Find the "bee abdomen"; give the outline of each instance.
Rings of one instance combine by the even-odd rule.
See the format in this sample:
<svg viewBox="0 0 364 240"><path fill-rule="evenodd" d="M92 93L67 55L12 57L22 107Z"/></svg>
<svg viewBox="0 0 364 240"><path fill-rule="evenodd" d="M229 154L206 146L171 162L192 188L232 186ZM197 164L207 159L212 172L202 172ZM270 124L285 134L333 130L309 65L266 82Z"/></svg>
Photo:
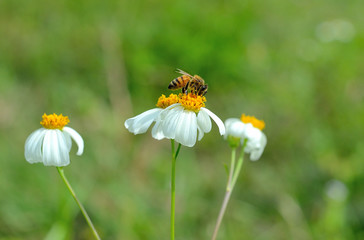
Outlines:
<svg viewBox="0 0 364 240"><path fill-rule="evenodd" d="M173 90L181 88L185 85L186 85L186 82L188 82L190 78L188 76L184 75L179 77L171 81L168 87L168 89L172 89Z"/></svg>
<svg viewBox="0 0 364 240"><path fill-rule="evenodd" d="M178 87L180 83L179 78L181 77L177 78L171 81L168 87L168 89L174 89L178 88Z"/></svg>

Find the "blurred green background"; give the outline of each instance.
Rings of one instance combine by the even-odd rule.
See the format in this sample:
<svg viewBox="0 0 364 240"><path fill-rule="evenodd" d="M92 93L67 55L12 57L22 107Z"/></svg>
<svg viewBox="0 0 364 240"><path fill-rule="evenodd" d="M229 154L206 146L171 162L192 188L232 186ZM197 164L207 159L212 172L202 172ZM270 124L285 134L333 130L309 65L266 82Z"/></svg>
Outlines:
<svg viewBox="0 0 364 240"><path fill-rule="evenodd" d="M103 239L142 239L161 240L169 238L170 141L154 141L150 133L134 136L122 125L126 119L154 107L160 93L169 94L168 83L178 75L173 71L178 68L203 77L209 85L206 106L223 120L245 113L265 120L268 143L262 158L256 162L246 161L227 210L218 238L230 240L252 239L258 240L364 239L364 107L364 56L363 1L326 0L320 1L279 0L257 1L126 1L64 0L56 1L0 0L0 239L93 239L82 216L55 169L38 164L30 165L24 160L24 143L28 135L38 128L43 113L62 113L70 118L70 125L84 137L85 149L83 156L75 156L76 146L71 151L71 163L64 171L93 220ZM177 163L176 240L210 239L223 197L227 178L224 167L230 160L230 148L219 134L216 126L193 148L182 147Z"/></svg>

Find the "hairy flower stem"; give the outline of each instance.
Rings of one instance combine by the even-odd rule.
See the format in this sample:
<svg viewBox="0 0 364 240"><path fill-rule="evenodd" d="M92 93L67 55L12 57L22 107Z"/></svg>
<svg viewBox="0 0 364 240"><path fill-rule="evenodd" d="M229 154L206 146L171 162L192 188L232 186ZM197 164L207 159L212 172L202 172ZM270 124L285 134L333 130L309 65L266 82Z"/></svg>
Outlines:
<svg viewBox="0 0 364 240"><path fill-rule="evenodd" d="M174 141L172 138L171 142L172 154L172 159L171 178L171 240L174 240L175 238L175 178L176 160L178 155L181 147L181 145L180 143L175 153L175 149Z"/></svg>
<svg viewBox="0 0 364 240"><path fill-rule="evenodd" d="M236 152L236 148L232 148L231 163L231 165L229 171L229 175L226 190L224 199L219 214L215 227L214 232L212 238L212 240L216 240L218 232L229 201L229 200L237 179L239 175L243 162L244 153L244 149L246 144L246 140L241 149L240 156L236 165L236 168L235 166Z"/></svg>
<svg viewBox="0 0 364 240"><path fill-rule="evenodd" d="M91 220L82 204L77 197L75 193L67 179L65 175L62 167L56 167L62 179L66 185L71 194L75 200L81 211L87 223L91 229L94 236L96 240L101 240Z"/></svg>

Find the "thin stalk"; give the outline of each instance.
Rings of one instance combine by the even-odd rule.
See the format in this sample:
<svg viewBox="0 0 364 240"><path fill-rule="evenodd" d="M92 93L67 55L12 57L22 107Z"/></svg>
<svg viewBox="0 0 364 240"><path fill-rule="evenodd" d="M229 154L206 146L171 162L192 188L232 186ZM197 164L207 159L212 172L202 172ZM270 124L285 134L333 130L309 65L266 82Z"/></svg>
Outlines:
<svg viewBox="0 0 364 240"><path fill-rule="evenodd" d="M231 190L230 188L230 184L233 178L233 175L235 167L236 152L236 148L233 148L232 151L231 162L229 172L228 180L227 184L226 191L230 191Z"/></svg>
<svg viewBox="0 0 364 240"><path fill-rule="evenodd" d="M175 172L176 154L174 148L175 148L174 144L174 140L172 138L171 142L172 154L172 158L171 177L171 217L170 221L171 233L171 240L174 240L175 236Z"/></svg>
<svg viewBox="0 0 364 240"><path fill-rule="evenodd" d="M229 172L229 176L225 194L224 198L219 214L215 227L214 232L212 238L212 240L216 240L218 232L219 229L224 215L232 192L242 167L244 155L244 150L246 145L246 141L244 141L244 142L241 149L239 158L235 168L236 148L232 148L231 165Z"/></svg>
<svg viewBox="0 0 364 240"><path fill-rule="evenodd" d="M237 164L235 171L233 175L232 182L231 180L229 188L232 190L234 187L240 172L243 164L244 158L243 159L243 154L240 155L242 156L240 156L238 161Z"/></svg>
<svg viewBox="0 0 364 240"><path fill-rule="evenodd" d="M87 223L91 229L94 236L96 240L101 240L91 220L82 204L77 197L75 193L67 179L65 175L62 167L56 167L62 179L66 185L71 194L75 200L81 211Z"/></svg>
<svg viewBox="0 0 364 240"><path fill-rule="evenodd" d="M230 184L233 178L234 169L236 156L236 148L233 148L232 151L231 158L231 162L230 166L228 180L225 195L222 206L220 210L219 214L215 227L213 235L212 240L215 240L217 236L225 211L231 195L231 191L232 189L230 186Z"/></svg>
<svg viewBox="0 0 364 240"><path fill-rule="evenodd" d="M247 139L245 139L242 146L240 154L235 171L234 172L232 181L231 181L230 185L231 191L235 185L236 182L241 170L243 164L244 158L244 151L247 141Z"/></svg>

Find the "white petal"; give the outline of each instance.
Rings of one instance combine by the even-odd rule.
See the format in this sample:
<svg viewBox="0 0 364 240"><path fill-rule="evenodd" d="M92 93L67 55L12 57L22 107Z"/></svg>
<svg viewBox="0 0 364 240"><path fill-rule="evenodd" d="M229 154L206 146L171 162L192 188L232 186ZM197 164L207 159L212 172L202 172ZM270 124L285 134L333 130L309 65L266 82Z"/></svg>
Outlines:
<svg viewBox="0 0 364 240"><path fill-rule="evenodd" d="M179 105L176 106L172 108L168 108L164 109L161 113L161 118L163 119L162 126L163 133L165 137L171 139L175 139L176 133L176 127L180 117L183 113L183 107Z"/></svg>
<svg viewBox="0 0 364 240"><path fill-rule="evenodd" d="M193 111L183 110L183 112L179 117L177 125L175 127L176 134L175 135L175 140L183 145L190 147L192 147L195 145L197 136L197 120L196 115Z"/></svg>
<svg viewBox="0 0 364 240"><path fill-rule="evenodd" d="M165 136L163 133L163 128L162 121L161 119L157 119L155 124L153 128L152 129L152 137L158 140L160 140L166 137Z"/></svg>
<svg viewBox="0 0 364 240"><path fill-rule="evenodd" d="M264 149L263 148L259 148L261 149L258 149L251 151L250 158L251 161L256 161L260 159L258 158L260 158L262 154Z"/></svg>
<svg viewBox="0 0 364 240"><path fill-rule="evenodd" d="M238 122L242 122L240 119L236 118L229 118L225 120L225 127L229 127L234 124Z"/></svg>
<svg viewBox="0 0 364 240"><path fill-rule="evenodd" d="M251 153L250 158L253 162L254 161L258 160L261 156L263 152L267 142L267 139L264 133L263 132L260 140L260 144L259 148Z"/></svg>
<svg viewBox="0 0 364 240"><path fill-rule="evenodd" d="M224 135L224 136L226 140L227 136L231 136L241 138L243 137L243 134L245 129L245 125L240 119L234 118L230 118L225 121L225 127L226 131Z"/></svg>
<svg viewBox="0 0 364 240"><path fill-rule="evenodd" d="M200 111L204 111L214 120L217 125L219 129L220 134L223 135L225 134L225 127L223 123L219 117L218 117L212 112L206 108L201 107Z"/></svg>
<svg viewBox="0 0 364 240"><path fill-rule="evenodd" d="M232 124L237 122L241 122L242 121L237 118L229 118L225 120L225 124L224 122L226 128L231 126Z"/></svg>
<svg viewBox="0 0 364 240"><path fill-rule="evenodd" d="M199 127L200 127L202 131L206 133L210 132L212 127L211 120L209 116L206 111L199 111L198 115L197 116L197 123Z"/></svg>
<svg viewBox="0 0 364 240"><path fill-rule="evenodd" d="M265 135L260 129L256 128L250 123L246 124L245 123L244 139L247 139L247 143L245 149L243 150L247 153L250 153L250 159L254 161L259 159L261 156L263 152L267 142L267 139Z"/></svg>
<svg viewBox="0 0 364 240"><path fill-rule="evenodd" d="M244 132L243 133L243 137L248 139L248 141L256 143L259 142L262 135L262 131L259 129L254 127L251 123L246 123L248 124L245 124Z"/></svg>
<svg viewBox="0 0 364 240"><path fill-rule="evenodd" d="M33 163L42 162L42 148L43 140L47 129L41 128L28 135L30 136L26 139L25 146L25 150L24 154L26 159L29 163Z"/></svg>
<svg viewBox="0 0 364 240"><path fill-rule="evenodd" d="M204 133L198 125L198 141L199 141L203 138L204 134Z"/></svg>
<svg viewBox="0 0 364 240"><path fill-rule="evenodd" d="M84 148L84 142L82 138L78 132L77 132L73 129L69 127L64 127L63 130L65 133L69 134L76 143L78 147L77 155L82 155ZM65 139L65 143L68 147L67 139Z"/></svg>
<svg viewBox="0 0 364 240"><path fill-rule="evenodd" d="M65 133L61 131L57 131L58 149L58 153L59 155L56 159L58 160L57 165L58 166L65 166L69 165L70 161L69 153L70 151L66 138L67 138L67 134L63 134Z"/></svg>
<svg viewBox="0 0 364 240"><path fill-rule="evenodd" d="M54 142L54 138L57 140L56 136L56 132L52 130L46 130L46 132L44 138L42 150L43 150L43 157L42 161L44 165L48 166L52 165L53 162L52 157L53 159L52 153L53 151L52 142ZM53 136L54 134L54 137Z"/></svg>
<svg viewBox="0 0 364 240"><path fill-rule="evenodd" d="M66 133L62 135L64 135L65 142L68 150L69 153L70 151L72 146L72 142L70 134L67 133L67 132L63 132Z"/></svg>
<svg viewBox="0 0 364 240"><path fill-rule="evenodd" d="M153 122L154 121L155 121L158 116L163 109L159 108L155 108L144 112L132 118L126 120L124 124L124 125L131 133L138 134L145 133Z"/></svg>
<svg viewBox="0 0 364 240"><path fill-rule="evenodd" d="M69 159L67 146L62 132L60 130L56 129L52 130L47 130L45 134L43 145L43 164L46 166L59 166L57 167L65 166L69 164Z"/></svg>

